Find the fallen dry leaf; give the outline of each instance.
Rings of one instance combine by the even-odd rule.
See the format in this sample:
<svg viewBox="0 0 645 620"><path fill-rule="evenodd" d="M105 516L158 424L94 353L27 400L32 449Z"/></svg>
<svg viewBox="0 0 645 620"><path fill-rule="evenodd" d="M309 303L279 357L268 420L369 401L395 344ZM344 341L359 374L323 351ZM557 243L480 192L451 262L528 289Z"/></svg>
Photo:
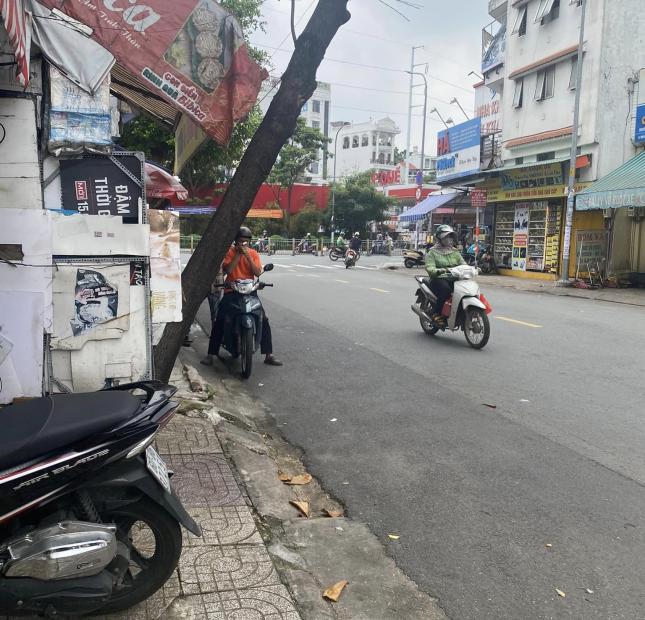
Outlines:
<svg viewBox="0 0 645 620"><path fill-rule="evenodd" d="M324 598L333 602L337 602L339 599L344 589L348 584L348 580L343 580L333 585L326 589L323 593L323 598Z"/></svg>
<svg viewBox="0 0 645 620"><path fill-rule="evenodd" d="M556 593L561 597L564 598L566 597L566 594L562 591L557 588L555 588Z"/></svg>
<svg viewBox="0 0 645 620"><path fill-rule="evenodd" d="M545 544L545 547L548 549L550 549L554 546L550 543L546 543L548 544Z"/></svg>
<svg viewBox="0 0 645 620"><path fill-rule="evenodd" d="M344 516L344 515L343 511L339 510L327 509L323 509L323 511L328 517L332 518L336 518Z"/></svg>
<svg viewBox="0 0 645 620"><path fill-rule="evenodd" d="M388 534L388 538L392 540L399 540L401 536L393 534Z"/></svg>
<svg viewBox="0 0 645 620"><path fill-rule="evenodd" d="M305 517L309 518L310 514L310 505L308 501L290 500L290 504L296 507Z"/></svg>
<svg viewBox="0 0 645 620"><path fill-rule="evenodd" d="M592 594L595 592L592 589L588 588L587 587L586 591L588 594Z"/></svg>
<svg viewBox="0 0 645 620"><path fill-rule="evenodd" d="M485 406L492 409L496 409L497 407L498 406L493 404L487 403L483 403L483 406Z"/></svg>
<svg viewBox="0 0 645 620"><path fill-rule="evenodd" d="M278 475L279 480L283 482L287 482L287 481L291 480L291 476L282 472L279 472Z"/></svg>
<svg viewBox="0 0 645 620"><path fill-rule="evenodd" d="M305 474L301 474L284 481L288 485L304 485L309 484L312 480L312 476L306 472Z"/></svg>

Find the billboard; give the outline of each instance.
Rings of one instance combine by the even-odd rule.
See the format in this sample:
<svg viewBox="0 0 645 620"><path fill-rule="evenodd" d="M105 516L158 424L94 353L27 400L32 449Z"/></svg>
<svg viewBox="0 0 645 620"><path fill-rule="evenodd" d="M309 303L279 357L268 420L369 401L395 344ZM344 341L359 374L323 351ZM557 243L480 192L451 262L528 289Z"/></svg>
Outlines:
<svg viewBox="0 0 645 620"><path fill-rule="evenodd" d="M480 164L481 118L476 118L451 128L438 132L436 173L438 182L455 179L479 172Z"/></svg>

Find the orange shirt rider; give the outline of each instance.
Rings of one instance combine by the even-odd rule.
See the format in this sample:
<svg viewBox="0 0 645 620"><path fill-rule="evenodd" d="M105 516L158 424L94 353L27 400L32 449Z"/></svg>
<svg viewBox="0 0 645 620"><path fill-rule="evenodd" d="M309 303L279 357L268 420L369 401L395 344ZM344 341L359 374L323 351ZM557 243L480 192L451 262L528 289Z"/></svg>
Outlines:
<svg viewBox="0 0 645 620"><path fill-rule="evenodd" d="M238 237L233 245L228 251L223 262L223 268L227 283L238 280L252 279L261 275L262 271L262 266L260 257L257 251L249 247L250 238L242 237ZM226 294L232 291L225 289Z"/></svg>

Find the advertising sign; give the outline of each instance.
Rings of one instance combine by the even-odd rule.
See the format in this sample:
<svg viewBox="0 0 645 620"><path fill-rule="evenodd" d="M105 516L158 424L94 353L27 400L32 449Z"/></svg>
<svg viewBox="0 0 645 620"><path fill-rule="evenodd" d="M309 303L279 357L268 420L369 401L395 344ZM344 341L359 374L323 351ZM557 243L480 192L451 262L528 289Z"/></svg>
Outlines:
<svg viewBox="0 0 645 620"><path fill-rule="evenodd" d="M175 130L175 157L174 170L175 174L179 174L208 138L204 131L186 115L182 114Z"/></svg>
<svg viewBox="0 0 645 620"><path fill-rule="evenodd" d="M484 50L482 57L482 63L481 67L482 73L488 72L504 63L506 42L506 28L504 25L494 36L490 37L489 41Z"/></svg>
<svg viewBox="0 0 645 620"><path fill-rule="evenodd" d="M487 195L485 190L478 189L474 189L470 191L471 205L476 208L485 208L487 205Z"/></svg>
<svg viewBox="0 0 645 620"><path fill-rule="evenodd" d="M480 168L480 150L481 118L476 118L439 132L438 137L437 150L438 154L436 168L437 181L447 181L479 172Z"/></svg>
<svg viewBox="0 0 645 620"><path fill-rule="evenodd" d="M137 155L121 155L117 157L93 157L71 160L61 160L60 169L63 209L84 214L122 216L124 223L138 223L142 222L143 184L142 162Z"/></svg>
<svg viewBox="0 0 645 620"><path fill-rule="evenodd" d="M373 184L383 185L387 185L400 184L401 180L401 171L398 167L393 170L383 170L375 171L372 175L371 179Z"/></svg>
<svg viewBox="0 0 645 620"><path fill-rule="evenodd" d="M636 116L635 135L635 142L639 144L645 143L645 104L641 104L637 106ZM645 90L645 85L643 87Z"/></svg>
<svg viewBox="0 0 645 620"><path fill-rule="evenodd" d="M483 84L475 88L475 116L481 118L481 135L483 136L497 133L501 131L502 108L501 107L501 97L499 92Z"/></svg>
<svg viewBox="0 0 645 620"><path fill-rule="evenodd" d="M529 205L525 204L518 204L515 208L513 233L512 269L517 270L526 271L528 243L529 213Z"/></svg>
<svg viewBox="0 0 645 620"><path fill-rule="evenodd" d="M43 0L43 4L52 9L57 9L92 28L94 39L113 54L116 59L154 93L196 121L214 140L223 145L228 142L234 124L248 113L255 103L261 83L267 73L249 57L240 26L233 16L213 0L148 0L123 2L118 0Z"/></svg>

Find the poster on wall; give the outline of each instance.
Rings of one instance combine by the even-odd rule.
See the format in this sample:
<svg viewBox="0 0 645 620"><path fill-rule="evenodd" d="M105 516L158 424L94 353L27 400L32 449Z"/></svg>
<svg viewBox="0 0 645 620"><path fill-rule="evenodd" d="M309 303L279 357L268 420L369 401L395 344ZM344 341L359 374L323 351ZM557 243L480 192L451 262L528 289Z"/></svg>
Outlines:
<svg viewBox="0 0 645 620"><path fill-rule="evenodd" d="M87 157L79 159L60 161L62 205L63 210L78 212L79 214L122 216L124 223L142 223L142 208L144 199L142 155L116 155L112 156Z"/></svg>
<svg viewBox="0 0 645 620"><path fill-rule="evenodd" d="M182 299L181 276L179 215L174 211L149 210L151 258L150 260L151 276L150 286L151 292L152 323L178 322L182 321Z"/></svg>
<svg viewBox="0 0 645 620"><path fill-rule="evenodd" d="M512 270L526 271L527 261L528 240L529 218L529 206L526 204L518 204L515 208L513 233Z"/></svg>

